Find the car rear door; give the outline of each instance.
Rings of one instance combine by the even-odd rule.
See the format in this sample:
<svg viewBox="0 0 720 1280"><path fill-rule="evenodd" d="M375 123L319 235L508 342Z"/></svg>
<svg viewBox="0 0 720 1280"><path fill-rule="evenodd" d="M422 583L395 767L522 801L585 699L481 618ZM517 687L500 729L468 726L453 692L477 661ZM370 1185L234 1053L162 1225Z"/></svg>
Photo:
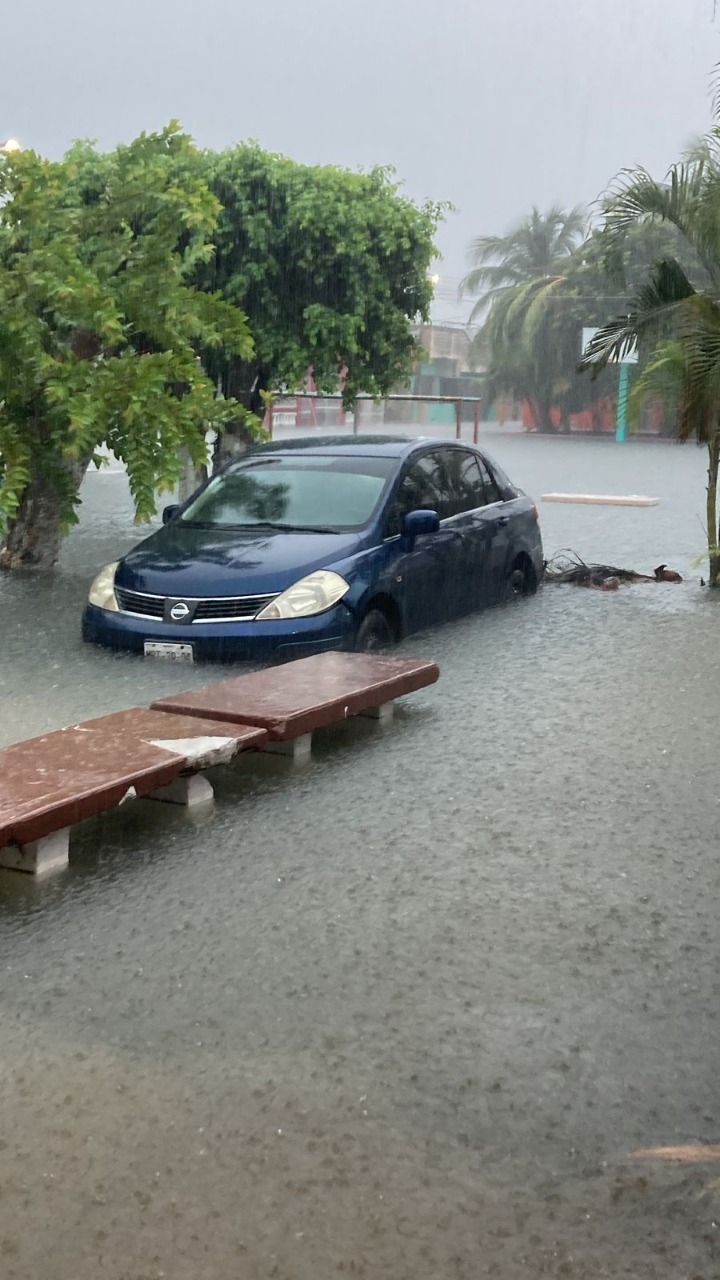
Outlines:
<svg viewBox="0 0 720 1280"><path fill-rule="evenodd" d="M504 501L498 484L490 468L481 455L475 454L482 478L485 500L480 516L484 531L485 557L483 587L483 605L490 605L500 602L505 598L506 586L510 565L512 530L511 525L512 503Z"/></svg>

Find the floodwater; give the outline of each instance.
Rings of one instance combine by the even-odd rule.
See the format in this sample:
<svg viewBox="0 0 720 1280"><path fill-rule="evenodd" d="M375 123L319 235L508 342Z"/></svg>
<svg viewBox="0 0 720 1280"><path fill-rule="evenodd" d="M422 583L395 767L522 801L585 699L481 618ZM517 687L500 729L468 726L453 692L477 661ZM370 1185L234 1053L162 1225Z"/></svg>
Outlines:
<svg viewBox="0 0 720 1280"><path fill-rule="evenodd" d="M353 723L321 737L311 765L249 758L214 775L218 800L209 815L139 801L77 830L69 871L44 880L0 872L0 1274L4 1280L325 1280L330 1276L414 1280L544 1277L715 1279L720 1273L720 1169L703 1145L720 1137L720 863L716 854L720 821L718 603L700 588L704 457L691 446L529 438L495 433L486 443L517 482L536 496L551 490L652 493L662 501L650 510L540 505L547 552L571 545L587 557L648 571L663 560L688 576L684 586L636 586L611 595L549 586L535 599L408 640L401 651L439 659L441 682L409 700L390 727ZM122 475L97 475L86 480L82 523L67 542L61 570L49 579L1 579L0 744L206 681L208 668L181 669L86 649L78 638L79 613L90 576L135 540ZM689 1145L689 1163L634 1156L636 1149Z"/></svg>

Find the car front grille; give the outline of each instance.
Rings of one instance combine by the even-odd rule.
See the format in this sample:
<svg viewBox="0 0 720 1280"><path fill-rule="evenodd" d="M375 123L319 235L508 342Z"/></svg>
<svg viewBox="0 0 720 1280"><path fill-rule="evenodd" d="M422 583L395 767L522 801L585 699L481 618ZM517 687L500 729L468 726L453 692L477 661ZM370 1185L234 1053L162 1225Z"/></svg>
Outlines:
<svg viewBox="0 0 720 1280"><path fill-rule="evenodd" d="M274 599L275 595L264 595L229 598L205 599L199 601L195 612L194 621L213 621L246 618L253 618Z"/></svg>
<svg viewBox="0 0 720 1280"><path fill-rule="evenodd" d="M164 614L164 597L139 593L115 587L115 594L120 611L162 620Z"/></svg>
<svg viewBox="0 0 720 1280"><path fill-rule="evenodd" d="M131 591L123 588L115 587L115 593L120 611L139 616L161 620L165 619L166 609L166 600L171 599L175 601L182 599L191 608L191 623L228 621L240 619L252 619L275 598L275 594L234 597L222 597L197 599L192 597L167 597Z"/></svg>

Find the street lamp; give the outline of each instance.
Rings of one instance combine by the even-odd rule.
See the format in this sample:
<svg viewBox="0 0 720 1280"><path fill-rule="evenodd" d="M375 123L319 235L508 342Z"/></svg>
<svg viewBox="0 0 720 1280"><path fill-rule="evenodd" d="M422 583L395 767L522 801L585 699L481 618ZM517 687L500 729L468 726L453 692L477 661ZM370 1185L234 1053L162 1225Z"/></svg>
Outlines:
<svg viewBox="0 0 720 1280"><path fill-rule="evenodd" d="M9 138L4 142L0 144L0 152L7 154L15 153L21 151L21 144L14 138Z"/></svg>

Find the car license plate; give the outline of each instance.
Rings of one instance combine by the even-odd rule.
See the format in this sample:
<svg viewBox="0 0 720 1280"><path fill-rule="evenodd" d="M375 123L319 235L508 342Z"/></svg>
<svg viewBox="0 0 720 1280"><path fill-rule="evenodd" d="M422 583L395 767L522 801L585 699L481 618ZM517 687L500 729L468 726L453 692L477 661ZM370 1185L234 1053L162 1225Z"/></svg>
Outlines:
<svg viewBox="0 0 720 1280"><path fill-rule="evenodd" d="M172 661L186 663L193 663L194 659L193 645L189 643L179 643L144 641L144 655L156 658L164 658Z"/></svg>

